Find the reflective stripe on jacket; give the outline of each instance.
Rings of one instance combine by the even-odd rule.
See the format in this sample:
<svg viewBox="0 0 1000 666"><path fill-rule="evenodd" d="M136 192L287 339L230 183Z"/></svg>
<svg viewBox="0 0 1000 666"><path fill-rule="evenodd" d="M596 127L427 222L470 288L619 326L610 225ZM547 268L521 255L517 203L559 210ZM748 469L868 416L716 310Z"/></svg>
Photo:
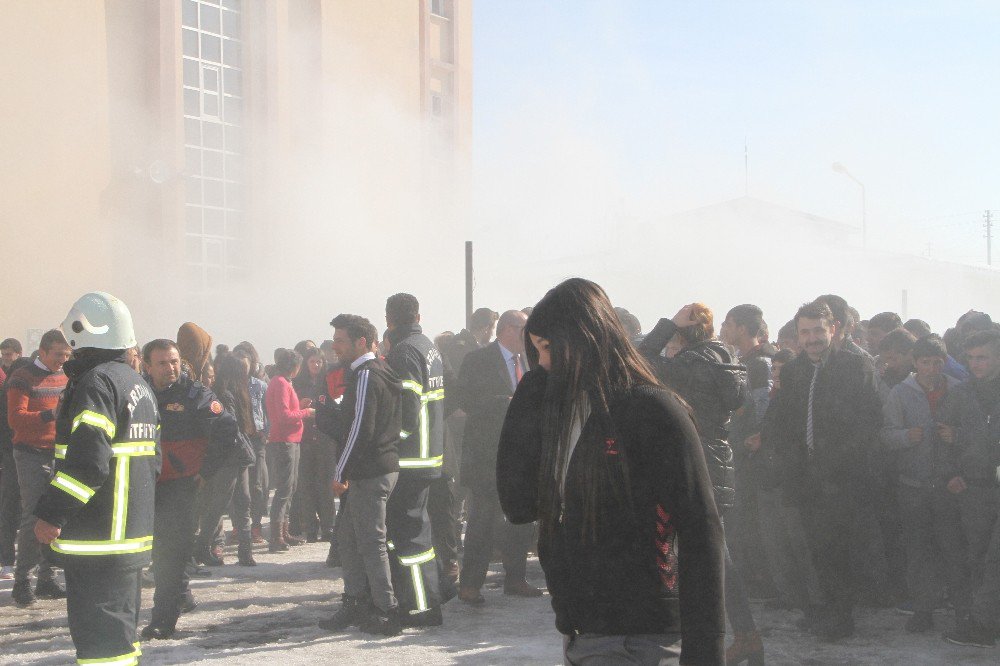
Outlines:
<svg viewBox="0 0 1000 666"><path fill-rule="evenodd" d="M147 564L152 547L154 492L156 477L160 469L160 435L159 414L153 392L143 379L123 361L116 360L99 364L76 374L67 387L56 423L55 465L56 474L37 506L35 513L40 518L61 528L61 535L50 546L62 562L67 558L109 558L116 565L133 566Z"/></svg>

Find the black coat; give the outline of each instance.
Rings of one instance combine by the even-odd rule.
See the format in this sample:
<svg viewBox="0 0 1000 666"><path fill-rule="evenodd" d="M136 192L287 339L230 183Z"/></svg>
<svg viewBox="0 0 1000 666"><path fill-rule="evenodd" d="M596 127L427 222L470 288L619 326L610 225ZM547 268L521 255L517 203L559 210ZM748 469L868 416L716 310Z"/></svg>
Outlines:
<svg viewBox="0 0 1000 666"><path fill-rule="evenodd" d="M832 351L827 361L819 371L813 401L814 452L809 456L806 443L806 427L809 393L814 367L807 354L803 353L783 366L781 374L781 387L769 405L762 434L766 445L773 448L778 479L788 497L795 499L806 499L814 494L818 483L825 482L848 488L856 488L869 478L869 451L878 445L878 432L882 423L881 403L867 376L866 361L862 356L845 351Z"/></svg>
<svg viewBox="0 0 1000 666"><path fill-rule="evenodd" d="M659 387L641 387L612 400L608 432L594 413L586 422L567 471L563 517L551 530L542 527L538 550L560 633L569 634L576 632L622 635L676 632L682 633L682 664L723 664L724 611L723 604L723 534L700 442L689 412L673 394ZM511 523L529 523L539 516L539 478L542 454L540 415L547 374L535 369L523 378L510 406L499 448L496 474L501 505ZM583 508L587 460L596 460L627 481L631 502L606 488L592 538L586 529Z"/></svg>
<svg viewBox="0 0 1000 666"><path fill-rule="evenodd" d="M50 544L57 561L64 565L72 563L124 567L140 566L149 563L153 540L155 481L161 467L159 413L155 397L150 387L125 361L123 351L120 356L105 362L72 360L64 365L70 380L64 392L56 423L55 479L47 488L32 511L36 516L62 529L61 536Z"/></svg>
<svg viewBox="0 0 1000 666"><path fill-rule="evenodd" d="M729 441L729 424L734 411L743 406L749 396L746 367L738 363L727 347L717 340L709 340L684 349L673 358L660 357L660 351L679 329L671 319L661 319L640 345L640 350L652 364L661 382L675 390L693 410L720 511L731 508L735 500L735 482L733 454Z"/></svg>
<svg viewBox="0 0 1000 666"><path fill-rule="evenodd" d="M495 488L495 474L497 449L505 415L513 393L510 375L498 342L493 342L488 346L472 351L464 358L453 393L456 406L467 413L463 440L460 478L462 485L471 489L488 491Z"/></svg>

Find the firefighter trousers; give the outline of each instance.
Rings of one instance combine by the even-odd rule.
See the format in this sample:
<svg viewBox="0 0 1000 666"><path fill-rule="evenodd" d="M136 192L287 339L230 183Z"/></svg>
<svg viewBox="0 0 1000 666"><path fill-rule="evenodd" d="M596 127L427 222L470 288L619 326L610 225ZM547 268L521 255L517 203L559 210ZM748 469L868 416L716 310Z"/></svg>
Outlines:
<svg viewBox="0 0 1000 666"><path fill-rule="evenodd" d="M92 563L79 564L70 562L65 567L69 629L76 649L77 664L105 663L126 666L139 663L140 649L135 637L141 598L140 567L123 568Z"/></svg>
<svg viewBox="0 0 1000 666"><path fill-rule="evenodd" d="M386 526L390 549L389 556L393 587L399 604L400 612L411 617L436 609L440 604L437 565L432 542L431 527L427 511L428 496L431 479L415 478L403 470L388 501Z"/></svg>
<svg viewBox="0 0 1000 666"><path fill-rule="evenodd" d="M174 628L189 584L189 577L186 571L186 566L192 554L195 526L197 518L195 511L197 491L197 484L193 476L165 481L156 486L154 525L154 538L152 556L155 582L154 601L152 612L152 625Z"/></svg>

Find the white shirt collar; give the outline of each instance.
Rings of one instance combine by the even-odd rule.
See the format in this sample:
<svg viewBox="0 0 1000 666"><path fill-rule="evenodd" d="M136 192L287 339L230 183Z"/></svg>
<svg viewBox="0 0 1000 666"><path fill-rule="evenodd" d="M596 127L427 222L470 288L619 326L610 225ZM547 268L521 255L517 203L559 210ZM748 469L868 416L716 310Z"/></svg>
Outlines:
<svg viewBox="0 0 1000 666"><path fill-rule="evenodd" d="M41 369L48 373L52 373L54 372L40 360L37 356L34 360L34 364Z"/></svg>
<svg viewBox="0 0 1000 666"><path fill-rule="evenodd" d="M375 354L372 352L367 352L353 361L350 366L352 371L356 370L359 366L368 361L375 359Z"/></svg>
<svg viewBox="0 0 1000 666"><path fill-rule="evenodd" d="M503 345L501 343L497 342L502 354L504 359L508 365L515 354L509 350Z"/></svg>

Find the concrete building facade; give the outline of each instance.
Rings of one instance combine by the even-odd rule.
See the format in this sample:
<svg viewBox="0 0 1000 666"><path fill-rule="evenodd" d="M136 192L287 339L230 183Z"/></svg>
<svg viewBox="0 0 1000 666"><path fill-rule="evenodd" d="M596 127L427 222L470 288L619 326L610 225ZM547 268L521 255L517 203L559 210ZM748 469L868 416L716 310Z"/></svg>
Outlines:
<svg viewBox="0 0 1000 666"><path fill-rule="evenodd" d="M472 0L166 0L143 2L128 0L5 2L0 34L4 86L0 92L0 185L5 297L0 313L0 336L30 337L28 331L57 325L78 293L99 288L117 294L132 306L141 338L168 336L185 320L200 321L219 341L260 336L264 345L301 332L321 335L331 316L343 310L375 315L388 292L426 289L429 308L445 317L461 312L461 237L471 136Z"/></svg>

